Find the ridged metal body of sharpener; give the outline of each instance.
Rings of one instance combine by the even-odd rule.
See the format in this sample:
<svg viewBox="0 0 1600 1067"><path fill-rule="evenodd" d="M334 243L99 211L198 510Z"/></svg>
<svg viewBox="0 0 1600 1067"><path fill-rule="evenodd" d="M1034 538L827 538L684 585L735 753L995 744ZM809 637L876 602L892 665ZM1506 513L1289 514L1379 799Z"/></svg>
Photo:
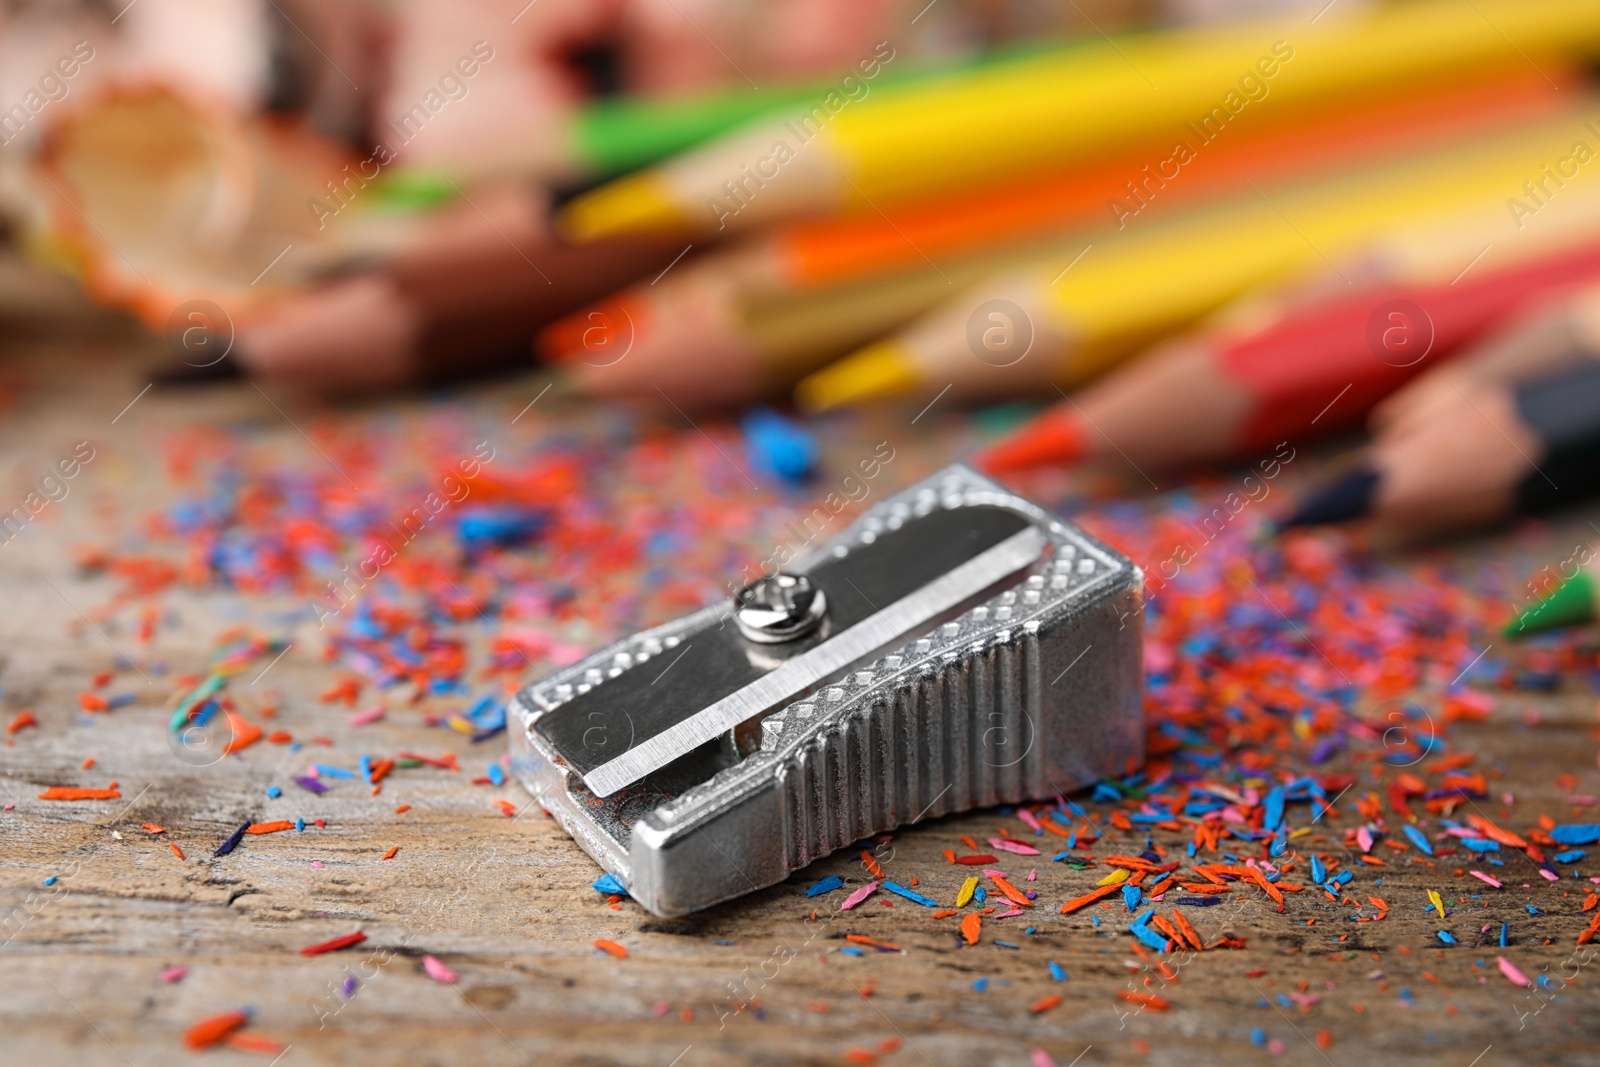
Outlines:
<svg viewBox="0 0 1600 1067"><path fill-rule="evenodd" d="M511 745L516 774L567 831L649 911L664 916L682 915L776 883L819 857L880 831L973 808L1046 797L1129 771L1142 761L1142 574L1130 561L1071 525L962 466L954 466L878 504L809 555L743 589L735 598L621 641L520 692L511 705Z"/></svg>

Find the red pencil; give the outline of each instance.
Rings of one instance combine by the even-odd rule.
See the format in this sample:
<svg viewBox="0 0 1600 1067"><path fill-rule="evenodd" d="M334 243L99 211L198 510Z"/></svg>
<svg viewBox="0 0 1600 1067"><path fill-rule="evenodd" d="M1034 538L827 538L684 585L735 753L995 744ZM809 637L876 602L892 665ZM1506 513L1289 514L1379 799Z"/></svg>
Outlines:
<svg viewBox="0 0 1600 1067"><path fill-rule="evenodd" d="M1398 386L1439 362L1528 303L1600 276L1600 242L1588 241L1495 270L1481 269L1453 282L1415 283L1384 280L1283 302L1264 319L1252 315L1248 329L1182 338L1042 414L978 458L991 473L1114 455L1140 466L1168 467L1248 453L1350 426Z"/></svg>

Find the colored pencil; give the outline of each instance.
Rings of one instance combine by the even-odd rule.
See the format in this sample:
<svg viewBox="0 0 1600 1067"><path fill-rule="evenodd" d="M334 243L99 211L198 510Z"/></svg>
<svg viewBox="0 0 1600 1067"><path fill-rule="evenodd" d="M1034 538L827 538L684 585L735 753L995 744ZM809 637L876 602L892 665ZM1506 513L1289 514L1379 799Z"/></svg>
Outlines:
<svg viewBox="0 0 1600 1067"><path fill-rule="evenodd" d="M788 389L801 375L910 320L947 298L953 285L973 285L1009 263L1003 253L970 257L939 269L902 271L845 285L795 290L769 290L748 284L758 269L744 270L752 258L737 250L678 267L657 282L647 281L545 328L535 347L544 358L568 366L572 388L588 395L656 399L663 394L684 409L736 404Z"/></svg>
<svg viewBox="0 0 1600 1067"><path fill-rule="evenodd" d="M1600 238L1497 269L1482 268L1464 278L1423 284L1399 276L1365 279L1362 284L1264 303L1247 299L1241 327L1209 329L1174 341L1047 411L985 452L978 462L992 472L1107 457L1123 459L1139 467L1168 467L1230 457L1343 429L1357 422L1386 394L1452 355L1530 302L1600 278Z"/></svg>
<svg viewBox="0 0 1600 1067"><path fill-rule="evenodd" d="M1415 380L1375 407L1370 423L1375 431L1397 433L1428 419L1439 406L1451 403L1461 390L1489 381L1522 380L1557 370L1584 359L1600 359L1600 286L1588 286L1527 310L1449 366Z"/></svg>
<svg viewBox="0 0 1600 1067"><path fill-rule="evenodd" d="M1489 383L1460 394L1457 403L1438 409L1426 422L1402 434L1380 436L1355 467L1308 495L1282 525L1286 527L1361 521L1376 542L1405 543L1490 525L1520 514L1535 514L1582 501L1600 490L1600 362L1587 362L1532 381Z"/></svg>
<svg viewBox="0 0 1600 1067"><path fill-rule="evenodd" d="M881 215L852 215L787 224L748 245L707 256L551 327L540 337L540 351L548 359L575 363L576 385L597 395L637 395L670 378L674 401L687 406L731 403L791 386L798 376L923 314L960 286L972 285L1037 253L1060 253L1075 237L1073 227L1111 224L1114 203L1138 204L1125 187L1149 157L1134 156ZM1519 62L1519 68L1462 83L1456 78L1402 99L1351 100L1293 123L1253 127L1188 164L1182 177L1152 199L1152 215L1173 211L1244 182L1315 172L1493 127L1535 120L1562 106L1549 81ZM628 361L614 363L587 345L611 343L610 331L626 324L632 341Z"/></svg>
<svg viewBox="0 0 1600 1067"><path fill-rule="evenodd" d="M799 112L837 91L847 70L830 79L766 81L758 91L741 83L736 87L652 95L616 95L595 100L551 99L534 92L495 102L494 127L459 143L419 141L406 164L409 169L442 181L446 175L462 182L495 173L516 173L541 180L574 185L610 179L721 137L750 123ZM1000 65L1039 53L1041 45L1012 45L940 61L903 55L874 74L868 91L885 92L954 75L962 71ZM505 137L493 137L495 129L508 131Z"/></svg>
<svg viewBox="0 0 1600 1067"><path fill-rule="evenodd" d="M530 364L529 344L539 328L639 276L661 270L683 251L676 241L629 238L572 246L553 238L548 229L543 196L523 187L497 194L479 193L468 203L450 205L407 245L374 267L293 292L240 321L233 355L244 372L259 378L333 392L427 384L499 368Z"/></svg>
<svg viewBox="0 0 1600 1067"><path fill-rule="evenodd" d="M561 215L567 231L581 240L624 230L661 229L710 233L853 205L870 208L1095 156L1194 123L1215 136L1248 107L1291 108L1377 85L1394 85L1450 70L1473 70L1518 54L1585 54L1600 44L1600 9L1586 0L1419 0L1349 12L1311 27L1278 19L1211 29L1158 32L976 71L860 100L830 99L784 122L758 123L652 170L631 176L574 200Z"/></svg>
<svg viewBox="0 0 1600 1067"><path fill-rule="evenodd" d="M1600 561L1589 546L1581 546L1571 559L1562 562L1558 576L1571 567L1572 573L1563 577L1508 623L1503 632L1508 637L1523 637L1558 628L1588 623L1600 618Z"/></svg>
<svg viewBox="0 0 1600 1067"><path fill-rule="evenodd" d="M1085 381L1139 347L1265 284L1275 284L1322 261L1335 263L1396 230L1452 219L1510 241L1518 234L1518 222L1505 210L1505 195L1548 159L1567 150L1583 116L1573 113L1513 134L1482 138L1387 165L1282 188L1256 186L1231 205L1173 221L1153 220L1084 246L1077 254L1024 268L956 299L894 337L881 341L801 381L796 401L810 411L926 389L952 388L952 399L990 397ZM1553 206L1522 226L1525 231L1556 228L1563 207ZM1587 196L1574 187L1565 201L1570 207Z"/></svg>
<svg viewBox="0 0 1600 1067"><path fill-rule="evenodd" d="M758 92L743 87L660 97L618 96L588 102L574 110L565 132L555 140L561 146L556 174L565 177L609 177L646 166L706 142L752 122L805 109L839 88L839 78L764 85ZM1011 44L985 52L966 54L944 62L908 57L882 67L874 77L872 91L921 83L951 76L965 70L996 66L1032 57L1045 50L1045 45Z"/></svg>

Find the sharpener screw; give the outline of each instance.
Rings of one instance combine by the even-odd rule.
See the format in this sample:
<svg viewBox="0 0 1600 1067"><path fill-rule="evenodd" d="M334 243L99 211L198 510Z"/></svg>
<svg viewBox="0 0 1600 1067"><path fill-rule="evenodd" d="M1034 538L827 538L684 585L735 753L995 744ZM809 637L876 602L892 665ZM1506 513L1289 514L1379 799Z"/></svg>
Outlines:
<svg viewBox="0 0 1600 1067"><path fill-rule="evenodd" d="M741 589L735 596L735 619L742 634L749 640L760 643L779 643L794 640L813 632L821 622L827 610L826 596L806 576L778 573L760 578Z"/></svg>

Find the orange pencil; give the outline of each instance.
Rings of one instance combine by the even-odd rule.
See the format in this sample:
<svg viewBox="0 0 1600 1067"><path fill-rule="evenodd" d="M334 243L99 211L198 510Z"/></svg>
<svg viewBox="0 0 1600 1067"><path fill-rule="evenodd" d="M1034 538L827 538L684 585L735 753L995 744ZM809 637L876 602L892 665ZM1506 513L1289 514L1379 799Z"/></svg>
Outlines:
<svg viewBox="0 0 1600 1067"><path fill-rule="evenodd" d="M1229 138L1201 148L1169 183L1149 170L1177 156L1172 144L1065 172L897 211L893 216L854 215L788 224L759 241L704 257L554 324L542 333L537 348L548 359L572 364L576 387L600 396L653 395L660 387L682 406L733 403L780 390L827 360L908 322L958 291L1024 260L1088 241L1084 233L1167 214L1256 182L1291 177L1545 116L1560 108L1561 98L1546 79L1526 69L1502 70L1464 85L1459 79L1437 79L1401 98L1367 95L1287 119L1229 130Z"/></svg>
<svg viewBox="0 0 1600 1067"><path fill-rule="evenodd" d="M1442 139L1510 119L1551 113L1560 106L1562 94L1537 71L1522 63L1507 68L1433 79L1398 94L1391 88L1355 94L1290 114L1266 111L1209 144L1185 126L1155 152L1148 146L1036 178L897 209L800 221L778 230L771 243L774 266L782 280L795 287L833 285L933 262L977 248L1037 237L1042 232L1100 223L1118 228L1191 199L1238 188L1242 178L1266 179L1298 173L1430 139ZM1559 83L1572 88L1571 73L1562 72Z"/></svg>

